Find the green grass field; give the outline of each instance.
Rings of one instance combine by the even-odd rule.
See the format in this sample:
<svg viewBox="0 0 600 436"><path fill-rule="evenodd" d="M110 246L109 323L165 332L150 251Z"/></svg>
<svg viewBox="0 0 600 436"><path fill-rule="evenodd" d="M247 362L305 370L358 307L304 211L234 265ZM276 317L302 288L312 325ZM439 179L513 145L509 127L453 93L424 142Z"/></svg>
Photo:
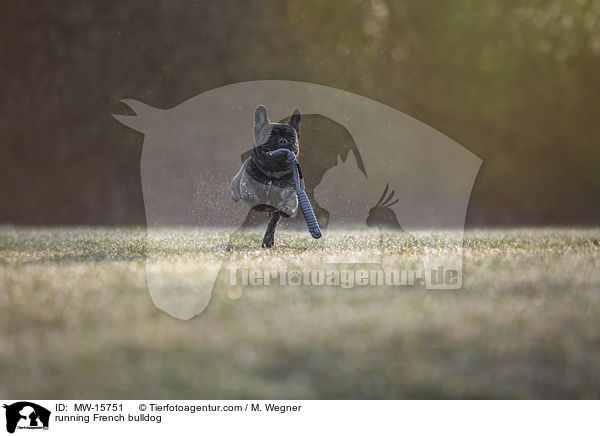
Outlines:
<svg viewBox="0 0 600 436"><path fill-rule="evenodd" d="M226 287L226 274L221 275L207 310L190 321L177 320L156 309L147 292L144 267L146 249L173 262L184 261L202 271L202 238L226 239L226 232L203 232L191 245L185 237L172 237L164 243L146 243L144 229L13 229L5 227L0 232L0 398L120 398L595 398L600 388L600 229L485 230L466 232L463 253L464 289L453 291L428 291L423 289L378 287L356 288ZM348 252L367 255L373 246L357 242L346 232L315 242L304 232L280 232L275 250L258 250L260 235L242 235L231 258L266 266L279 262L318 263L322 254ZM408 263L426 253L455 253L456 244L442 239L429 239L388 248Z"/></svg>

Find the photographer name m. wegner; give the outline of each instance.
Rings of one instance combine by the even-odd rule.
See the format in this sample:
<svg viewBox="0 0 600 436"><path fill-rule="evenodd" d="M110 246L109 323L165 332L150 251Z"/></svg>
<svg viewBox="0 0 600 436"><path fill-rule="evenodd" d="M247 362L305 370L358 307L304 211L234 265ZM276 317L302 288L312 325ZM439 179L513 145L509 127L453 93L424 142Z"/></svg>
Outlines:
<svg viewBox="0 0 600 436"><path fill-rule="evenodd" d="M415 269L395 269L391 268L349 269L340 268L322 269L290 269L285 268L273 269L259 269L242 266L229 268L229 286L268 286L272 285L285 286L338 286L344 289L350 289L356 287L379 286L390 286L423 287L427 289L459 289L462 285L462 273L460 269L443 267Z"/></svg>

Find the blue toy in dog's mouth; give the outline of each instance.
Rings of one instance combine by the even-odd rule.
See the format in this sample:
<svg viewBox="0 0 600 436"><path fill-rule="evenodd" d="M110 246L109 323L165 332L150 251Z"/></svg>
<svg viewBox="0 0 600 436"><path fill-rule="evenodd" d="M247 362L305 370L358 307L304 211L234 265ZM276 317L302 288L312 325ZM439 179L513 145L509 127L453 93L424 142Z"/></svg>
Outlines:
<svg viewBox="0 0 600 436"><path fill-rule="evenodd" d="M313 238L317 239L321 237L322 233L318 222L311 205L305 192L305 188L304 181L299 163L294 152L286 148L282 148L265 153L270 157L280 153L285 153L287 163L293 165L294 178L298 200L298 201L309 231Z"/></svg>

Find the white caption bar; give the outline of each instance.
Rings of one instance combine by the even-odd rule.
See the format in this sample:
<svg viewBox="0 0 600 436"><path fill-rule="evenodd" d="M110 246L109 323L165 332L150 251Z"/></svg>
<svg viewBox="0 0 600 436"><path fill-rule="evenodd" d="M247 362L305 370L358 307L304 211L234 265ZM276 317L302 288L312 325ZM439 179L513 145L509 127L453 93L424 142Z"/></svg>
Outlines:
<svg viewBox="0 0 600 436"><path fill-rule="evenodd" d="M205 401L155 401L151 400L117 401L80 401L4 400L0 434L6 431L20 436L35 435L81 435L132 434L155 435L209 432L204 434L255 434L266 435L349 434L472 435L531 435L598 434L600 425L596 418L600 405L598 401L340 401Z"/></svg>

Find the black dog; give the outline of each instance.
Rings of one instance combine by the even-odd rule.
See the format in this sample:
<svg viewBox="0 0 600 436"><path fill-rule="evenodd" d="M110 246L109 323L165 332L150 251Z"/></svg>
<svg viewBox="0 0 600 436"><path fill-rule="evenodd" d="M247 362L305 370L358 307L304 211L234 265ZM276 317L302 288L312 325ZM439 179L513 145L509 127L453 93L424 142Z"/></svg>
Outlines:
<svg viewBox="0 0 600 436"><path fill-rule="evenodd" d="M256 108L254 120L254 144L252 155L243 164L240 170L232 181L231 188L233 200L238 201L242 199L252 205L253 209L268 212L269 218L266 232L264 236L262 246L269 248L273 246L275 229L282 215L286 217L292 216L296 213L298 202L293 174L293 167L286 161L283 153L269 158L267 152L282 148L286 148L298 155L299 151L299 131L301 119L301 112L295 108L288 123L271 123L268 118L266 108L261 105Z"/></svg>

